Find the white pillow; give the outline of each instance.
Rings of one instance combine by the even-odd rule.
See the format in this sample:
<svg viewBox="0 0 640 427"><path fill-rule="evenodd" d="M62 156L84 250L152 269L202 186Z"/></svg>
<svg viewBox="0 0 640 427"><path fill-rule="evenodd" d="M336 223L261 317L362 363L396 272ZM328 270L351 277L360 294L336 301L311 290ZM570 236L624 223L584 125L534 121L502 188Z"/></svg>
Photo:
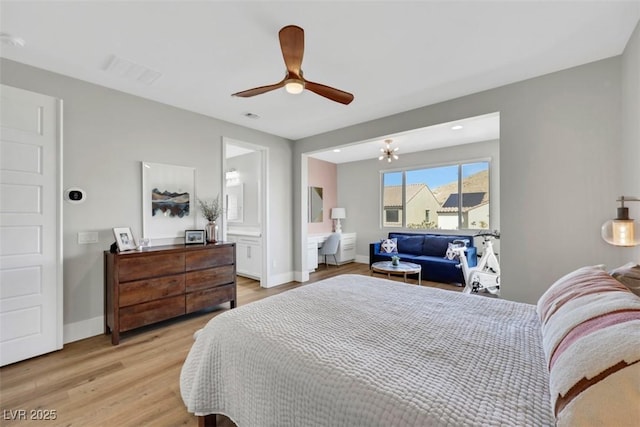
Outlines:
<svg viewBox="0 0 640 427"><path fill-rule="evenodd" d="M599 266L581 268L561 278L550 287L538 301L537 310L541 322L542 342L549 373L551 403L558 427L572 426L614 426L629 425L628 420L638 420L640 396L638 381L640 368L640 299Z"/></svg>
<svg viewBox="0 0 640 427"><path fill-rule="evenodd" d="M397 246L397 238L393 238L391 239L383 239L381 243L381 252L389 254L394 253L398 253Z"/></svg>
<svg viewBox="0 0 640 427"><path fill-rule="evenodd" d="M636 295L640 296L640 265L633 262L630 263L615 269L610 272L613 277L626 286Z"/></svg>
<svg viewBox="0 0 640 427"><path fill-rule="evenodd" d="M460 258L458 252L453 249L459 246L459 245L450 242L449 244L448 242L448 247L444 258L450 260L456 260Z"/></svg>

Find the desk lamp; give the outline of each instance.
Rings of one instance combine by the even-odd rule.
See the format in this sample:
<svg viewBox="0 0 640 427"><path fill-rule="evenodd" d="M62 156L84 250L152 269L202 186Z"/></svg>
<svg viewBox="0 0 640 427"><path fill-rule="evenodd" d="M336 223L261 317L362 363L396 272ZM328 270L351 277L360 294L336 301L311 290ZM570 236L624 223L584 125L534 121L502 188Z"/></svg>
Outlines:
<svg viewBox="0 0 640 427"><path fill-rule="evenodd" d="M332 208L331 211L331 219L335 220L335 226L334 231L336 232L340 232L342 231L341 227L341 223L340 220L346 218L346 212L345 208Z"/></svg>

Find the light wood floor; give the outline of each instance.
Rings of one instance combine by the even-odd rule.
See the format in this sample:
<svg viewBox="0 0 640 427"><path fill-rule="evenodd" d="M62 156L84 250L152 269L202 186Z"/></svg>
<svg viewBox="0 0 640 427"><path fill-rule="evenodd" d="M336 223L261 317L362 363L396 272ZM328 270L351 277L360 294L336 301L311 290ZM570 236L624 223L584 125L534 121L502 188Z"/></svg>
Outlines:
<svg viewBox="0 0 640 427"><path fill-rule="evenodd" d="M197 426L197 419L187 412L179 393L179 376L181 367L193 342L192 335L216 315L228 309L226 304L215 311L188 316L122 335L120 345L112 347L109 336L101 335L65 345L63 350L0 368L0 426L133 426ZM269 289L260 288L256 281L238 277L238 305L243 305L300 286L296 281ZM309 283L340 274L369 274L368 265L352 263L338 267L321 265L318 271L312 274ZM31 410L45 410L38 415L55 412L55 421L30 420ZM423 282L423 285L458 291L462 289L451 285ZM10 420L20 414L19 409L26 411L26 420ZM234 426L228 419L217 421L220 427ZM409 278L409 283L417 283Z"/></svg>

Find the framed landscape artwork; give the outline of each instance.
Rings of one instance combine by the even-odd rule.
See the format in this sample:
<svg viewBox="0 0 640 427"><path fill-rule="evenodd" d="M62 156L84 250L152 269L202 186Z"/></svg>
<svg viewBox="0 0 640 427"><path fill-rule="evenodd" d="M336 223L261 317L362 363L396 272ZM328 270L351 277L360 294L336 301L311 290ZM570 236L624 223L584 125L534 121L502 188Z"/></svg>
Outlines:
<svg viewBox="0 0 640 427"><path fill-rule="evenodd" d="M196 224L195 199L195 168L154 163L142 162L142 188L143 237L151 239L155 245L177 243L185 237L185 230L194 229Z"/></svg>

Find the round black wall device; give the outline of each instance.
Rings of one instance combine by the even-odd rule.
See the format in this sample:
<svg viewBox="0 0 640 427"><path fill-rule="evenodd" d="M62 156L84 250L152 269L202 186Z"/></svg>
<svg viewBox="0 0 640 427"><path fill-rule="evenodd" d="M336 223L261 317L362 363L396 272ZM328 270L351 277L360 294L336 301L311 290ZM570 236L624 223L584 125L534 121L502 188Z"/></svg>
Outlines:
<svg viewBox="0 0 640 427"><path fill-rule="evenodd" d="M86 198L86 194L85 191L79 188L70 188L64 191L64 199L71 203L75 204L84 202Z"/></svg>

